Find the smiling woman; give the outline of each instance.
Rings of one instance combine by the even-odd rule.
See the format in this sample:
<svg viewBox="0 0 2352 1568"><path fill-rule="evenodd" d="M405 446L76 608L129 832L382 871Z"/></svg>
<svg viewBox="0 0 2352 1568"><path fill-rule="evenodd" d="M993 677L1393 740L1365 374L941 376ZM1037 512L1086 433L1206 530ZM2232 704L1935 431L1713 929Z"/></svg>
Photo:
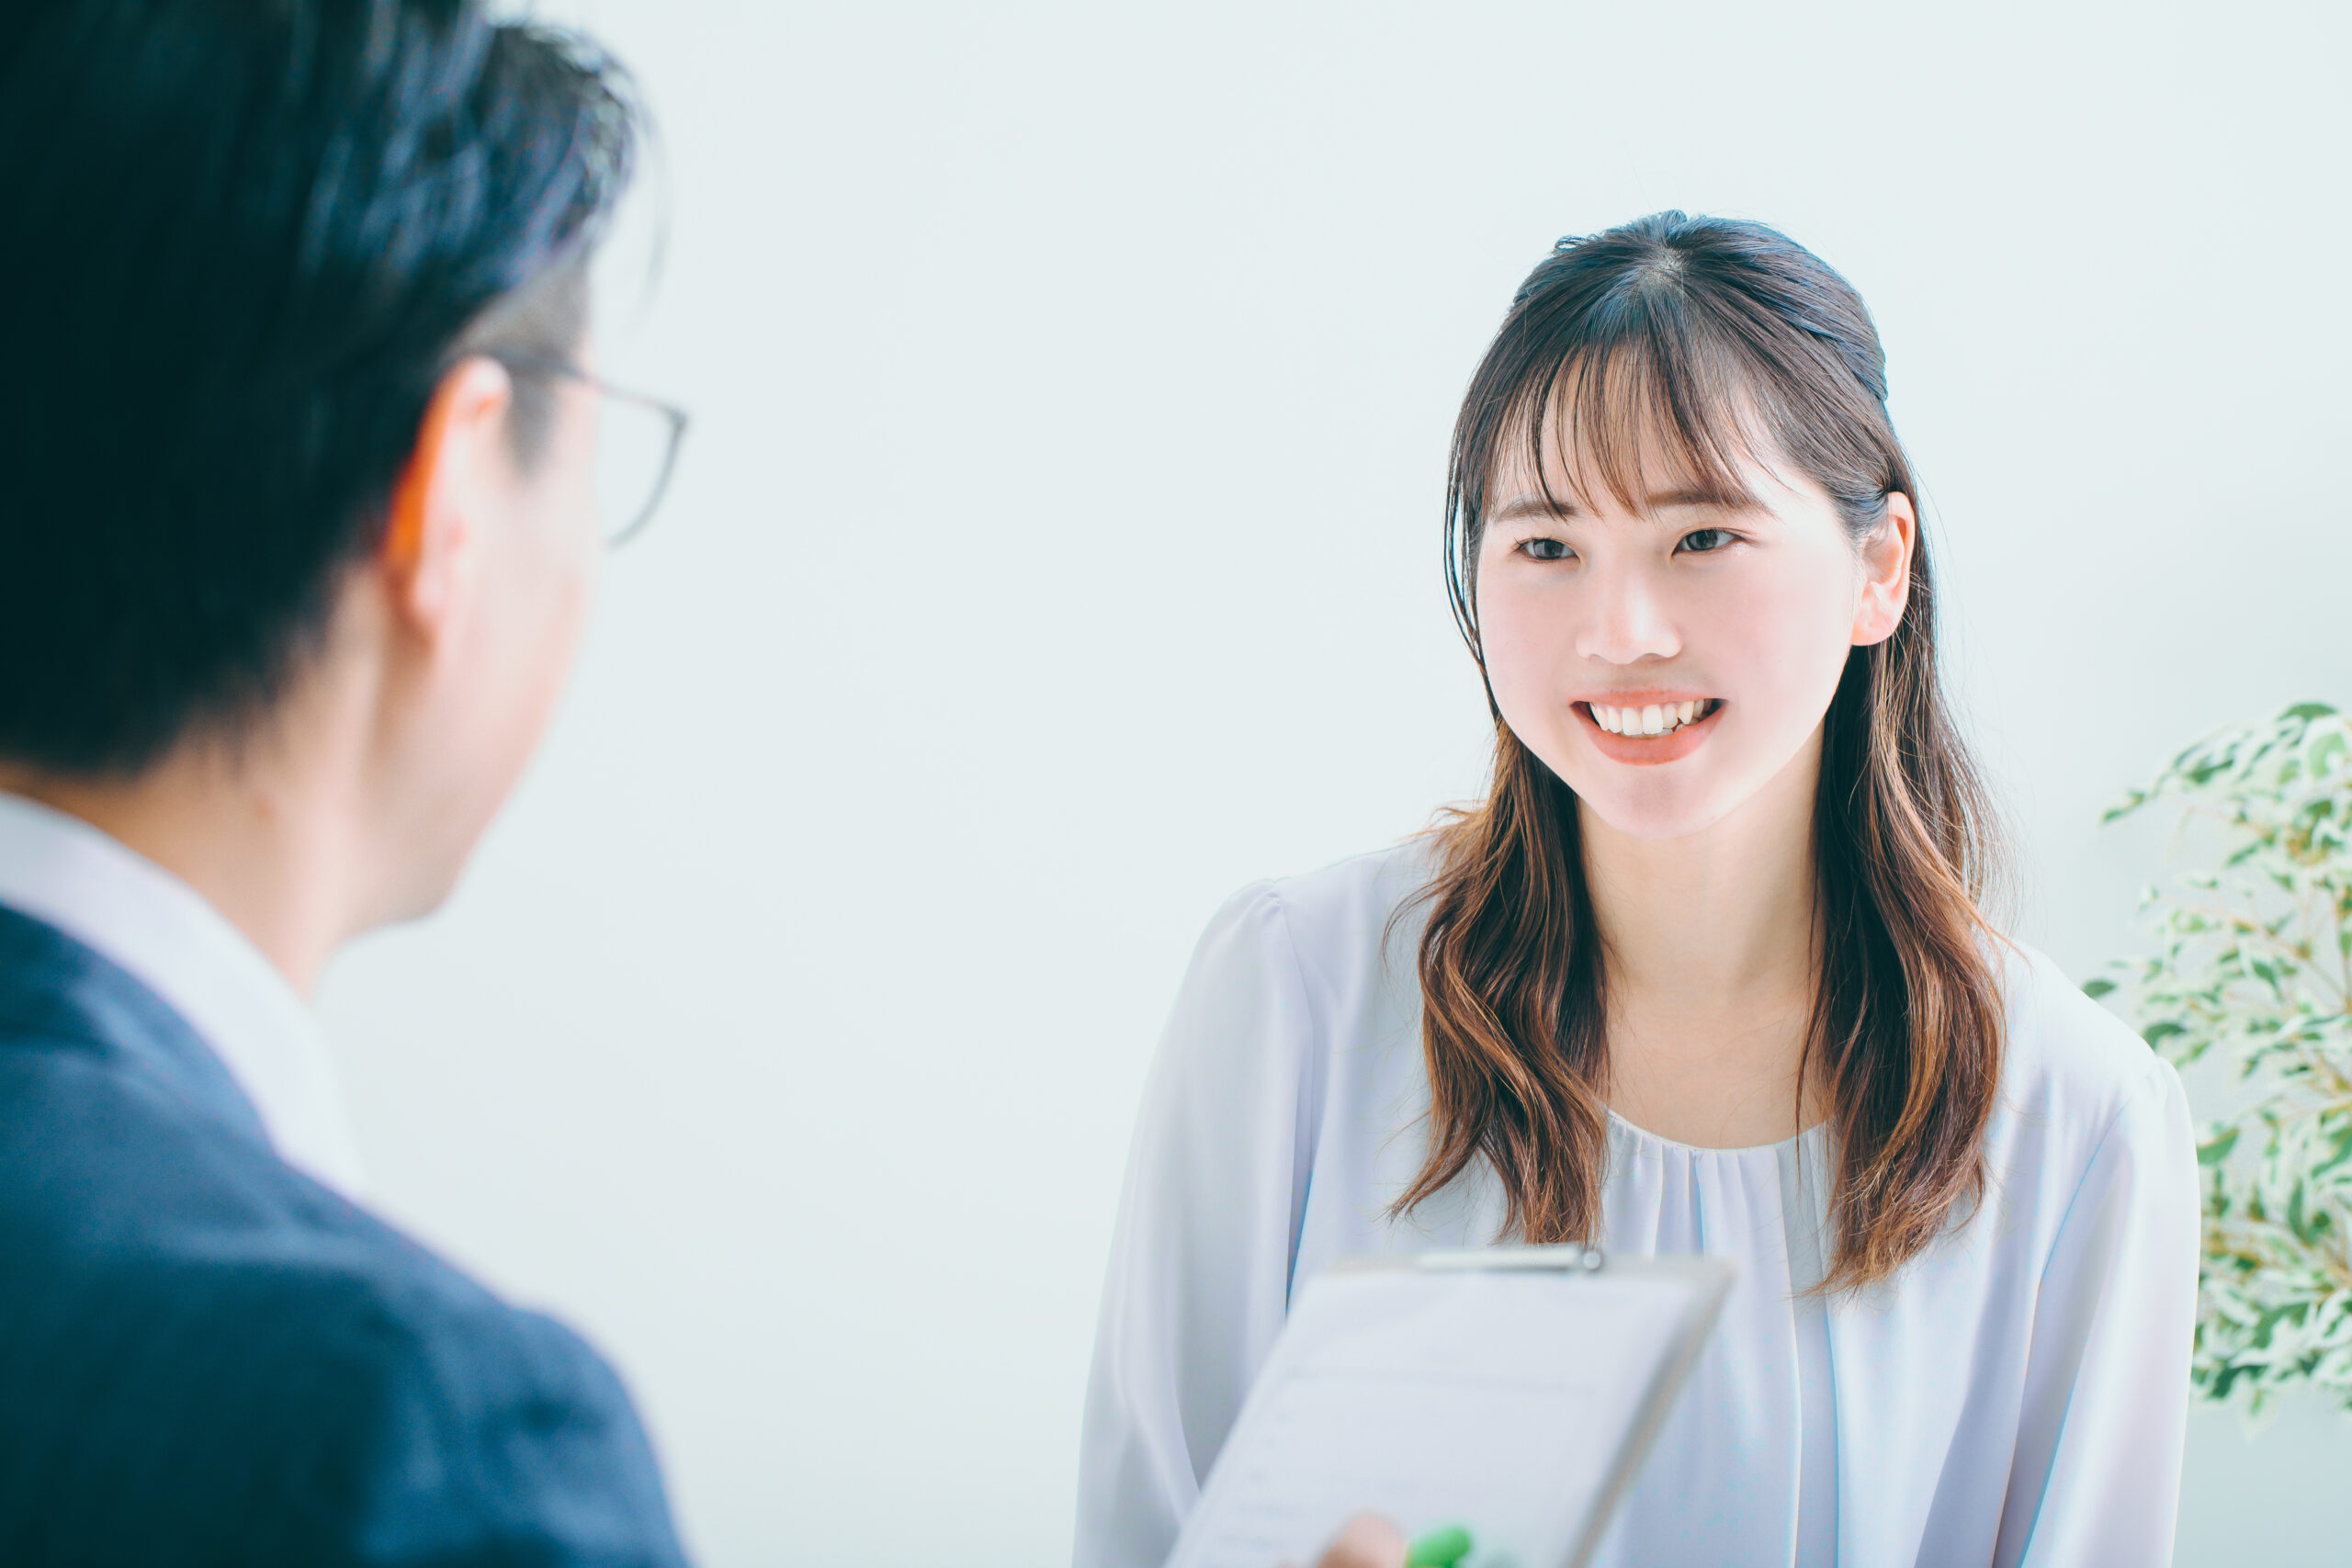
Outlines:
<svg viewBox="0 0 2352 1568"><path fill-rule="evenodd" d="M1973 767L1947 717L1934 666L1933 608L1908 466L1884 410L1883 358L1862 302L1812 255L1768 230L1665 217L1557 248L1529 281L1468 392L1452 467L1450 535L1475 574L1450 573L1460 624L1485 672L1498 721L1493 794L1446 832L1420 948L1437 1135L1408 1205L1444 1186L1483 1154L1502 1172L1510 1224L1532 1241L1587 1240L1597 1224L1610 1106L1693 1144L1765 1144L1826 1118L1838 1131L1830 1283L1866 1284L1916 1254L1982 1183L1981 1145L2003 1049L1996 942L1977 908L1995 855ZM1645 987L1643 955L1688 946L1645 942L1634 925L1662 884L1734 863L1735 845L1757 866L1736 891L1716 882L1712 908L1753 902L1767 921L1677 954L1663 986ZM1787 1025L1752 1037L1741 1072L1711 1047L1702 1072L1658 1036L1720 1035L1724 1019L1690 1019L1691 980L1709 980L1728 1010L1758 1000ZM1540 1089L1522 1102L1511 1079L1532 1060ZM1594 906L1595 885L1645 890Z"/></svg>
<svg viewBox="0 0 2352 1568"><path fill-rule="evenodd" d="M1528 278L1473 381L1456 429L1447 513L1449 589L1498 721L1489 795L1406 845L1238 895L1204 935L1168 1028L1141 1117L1103 1304L1082 1457L1080 1563L1159 1562L1303 1282L1344 1255L1528 1240L1731 1256L1740 1282L1600 1561L1725 1564L2164 1562L2169 1558L2196 1271L2197 1195L2187 1110L2177 1076L2045 961L2007 941L1979 908L1997 863L1986 807L1938 682L1931 577L1909 468L1886 412L1883 351L1860 299L1818 258L1764 226L1664 214L1558 247Z"/></svg>

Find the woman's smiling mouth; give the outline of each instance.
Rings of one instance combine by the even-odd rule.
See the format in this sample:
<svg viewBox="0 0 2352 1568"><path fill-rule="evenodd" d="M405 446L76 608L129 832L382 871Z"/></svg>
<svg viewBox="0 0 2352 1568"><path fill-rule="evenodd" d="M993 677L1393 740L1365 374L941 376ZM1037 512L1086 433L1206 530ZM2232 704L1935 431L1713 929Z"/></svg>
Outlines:
<svg viewBox="0 0 2352 1568"><path fill-rule="evenodd" d="M1725 705L1722 699L1667 692L1632 692L1610 694L1620 699L1613 702L1598 697L1575 701L1571 705L1592 745L1610 760L1638 765L1655 765L1677 761L1697 750L1710 737Z"/></svg>
<svg viewBox="0 0 2352 1568"><path fill-rule="evenodd" d="M1673 703L1617 706L1593 702L1586 705L1598 726L1610 733L1632 737L1652 737L1668 734L1706 716L1721 705L1720 699L1702 698Z"/></svg>

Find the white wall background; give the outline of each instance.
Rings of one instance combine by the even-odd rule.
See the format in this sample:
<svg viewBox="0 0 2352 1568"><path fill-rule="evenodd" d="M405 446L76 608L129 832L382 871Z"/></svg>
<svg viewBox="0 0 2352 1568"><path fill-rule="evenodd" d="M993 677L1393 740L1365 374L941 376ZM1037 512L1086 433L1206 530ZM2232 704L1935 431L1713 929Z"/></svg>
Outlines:
<svg viewBox="0 0 2352 1568"><path fill-rule="evenodd" d="M2029 851L2024 930L2078 975L2132 947L2135 889L2157 871L2159 830L2094 829L2098 808L2195 733L2304 697L2352 700L2345 456L2352 329L2342 6L1352 4L915 5L575 0L639 73L666 136L667 276L610 333L611 371L695 410L684 473L652 532L612 562L601 620L547 754L442 919L366 944L335 969L325 996L383 1204L514 1294L565 1313L616 1356L647 1407L692 1545L708 1564L1052 1564L1067 1552L1080 1393L1125 1136L1156 1028L1200 923L1232 887L1388 842L1480 782L1484 709L1439 590L1437 513L1453 405L1517 281L1555 239L1668 206L1769 220L1841 267L1871 302L1890 348L1895 413L1926 479L1949 582L1956 678ZM2199 1419L2179 1562L2342 1562L2352 1420L2302 1407L2250 1444L2226 1415Z"/></svg>

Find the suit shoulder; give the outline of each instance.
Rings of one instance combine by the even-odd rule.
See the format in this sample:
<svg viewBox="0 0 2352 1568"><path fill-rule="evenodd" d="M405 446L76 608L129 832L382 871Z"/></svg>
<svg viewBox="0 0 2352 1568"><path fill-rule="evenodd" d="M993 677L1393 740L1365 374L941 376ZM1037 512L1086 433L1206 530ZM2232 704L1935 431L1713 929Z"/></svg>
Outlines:
<svg viewBox="0 0 2352 1568"><path fill-rule="evenodd" d="M363 1401L371 1384L472 1378L487 1388L594 1379L601 1363L558 1325L517 1310L426 1247L285 1162L258 1136L174 1098L168 1085L124 1066L103 1048L19 1038L0 1053L0 1248L11 1260L0 1281L0 1304L12 1328L0 1341L0 1365L66 1389L86 1375L88 1398L104 1397L109 1359L159 1357L159 1377L178 1359L197 1380L254 1378L256 1389L287 1389L294 1372Z"/></svg>
<svg viewBox="0 0 2352 1568"><path fill-rule="evenodd" d="M41 1347L69 1365L75 1347L117 1335L160 1341L197 1337L209 1348L198 1359L235 1359L249 1346L256 1364L311 1362L341 1378L433 1376L460 1363L481 1374L502 1367L522 1379L574 1373L594 1358L560 1325L516 1309L422 1244L282 1161L266 1144L200 1116L180 1116L86 1055L58 1054L28 1089L21 1074L0 1089L8 1131L0 1140L0 1240L12 1260L0 1293L19 1334L0 1358Z"/></svg>
<svg viewBox="0 0 2352 1568"><path fill-rule="evenodd" d="M12 1261L0 1284L0 1398L15 1430L44 1434L36 1447L0 1440L0 1561L46 1561L26 1542L70 1542L78 1561L209 1561L198 1548L217 1544L223 1562L346 1561L361 1535L386 1562L469 1560L493 1542L596 1540L629 1548L613 1561L674 1562L676 1552L650 1452L616 1375L579 1337L548 1317L515 1308L423 1246L227 1131L178 1125L164 1116L145 1127L176 1149L130 1179L77 1181L69 1191L26 1192L21 1167L0 1193L0 1239ZM196 1194L158 1189L174 1171L191 1177Z"/></svg>

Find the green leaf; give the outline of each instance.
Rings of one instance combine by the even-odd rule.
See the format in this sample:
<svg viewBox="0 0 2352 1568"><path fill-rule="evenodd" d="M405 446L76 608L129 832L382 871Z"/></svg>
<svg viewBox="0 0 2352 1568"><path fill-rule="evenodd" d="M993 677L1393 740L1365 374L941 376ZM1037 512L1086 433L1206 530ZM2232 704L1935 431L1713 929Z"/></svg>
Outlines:
<svg viewBox="0 0 2352 1568"><path fill-rule="evenodd" d="M2084 983L2082 988L2085 994L2093 998L2103 998L2114 992L2118 987L2114 982L2104 978L2094 978Z"/></svg>
<svg viewBox="0 0 2352 1568"><path fill-rule="evenodd" d="M2242 1129L2233 1127L2211 1140L2199 1145L2197 1157L2199 1165L2208 1167L2216 1166L2226 1160L2239 1140Z"/></svg>
<svg viewBox="0 0 2352 1568"><path fill-rule="evenodd" d="M2109 824L2131 813L2145 804L2148 798L2146 792L2137 789L2129 790L2122 799L2104 811L2099 820L2101 825Z"/></svg>
<svg viewBox="0 0 2352 1568"><path fill-rule="evenodd" d="M2297 1182L2290 1191L2285 1216L2287 1225L2299 1240L2308 1244L2315 1239L2307 1216L2305 1199L2306 1190L2302 1183Z"/></svg>
<svg viewBox="0 0 2352 1568"><path fill-rule="evenodd" d="M2324 703L2312 702L2293 705L2284 710L2280 716L2282 720L2300 720L2307 722L2311 720L2335 715L2338 710Z"/></svg>

